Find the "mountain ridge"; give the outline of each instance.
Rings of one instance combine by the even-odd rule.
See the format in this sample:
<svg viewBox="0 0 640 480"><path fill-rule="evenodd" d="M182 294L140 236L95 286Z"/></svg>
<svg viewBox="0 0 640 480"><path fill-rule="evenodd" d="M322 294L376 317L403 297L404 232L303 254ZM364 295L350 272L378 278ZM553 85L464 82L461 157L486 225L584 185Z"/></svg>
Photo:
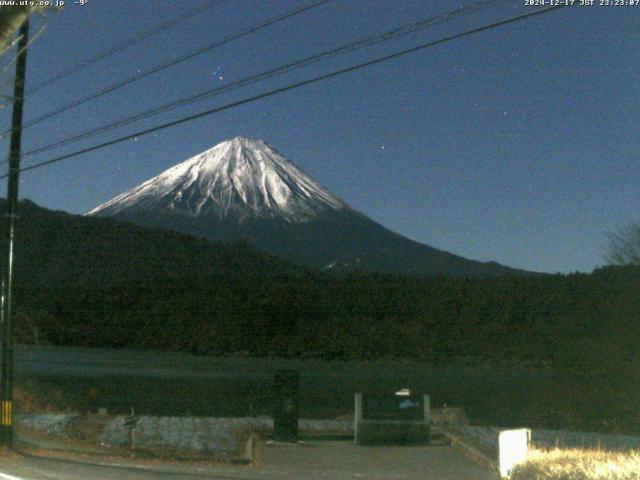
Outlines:
<svg viewBox="0 0 640 480"><path fill-rule="evenodd" d="M164 228L217 241L246 241L264 251L294 262L320 269L341 271L362 270L428 276L441 275L479 277L533 273L507 267L495 262L481 262L465 258L409 239L391 231L353 208L323 187L264 141L237 137L221 143L180 163L88 212L87 216L108 216L142 225Z"/></svg>

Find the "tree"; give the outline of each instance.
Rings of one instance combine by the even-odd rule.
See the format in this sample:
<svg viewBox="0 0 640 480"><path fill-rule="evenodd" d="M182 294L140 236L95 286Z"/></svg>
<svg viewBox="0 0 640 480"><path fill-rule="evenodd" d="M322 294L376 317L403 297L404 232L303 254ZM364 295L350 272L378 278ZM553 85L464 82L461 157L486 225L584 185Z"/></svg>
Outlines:
<svg viewBox="0 0 640 480"><path fill-rule="evenodd" d="M11 38L16 30L19 28L29 15L34 7L26 6L0 6L0 51L4 51L11 42Z"/></svg>
<svg viewBox="0 0 640 480"><path fill-rule="evenodd" d="M633 265L640 266L640 225L636 224L619 229L617 232L613 232L608 235L609 239L609 244L607 252L605 254L605 259L609 264L616 265Z"/></svg>
<svg viewBox="0 0 640 480"><path fill-rule="evenodd" d="M27 6L0 6L0 54L4 53L12 44L12 36L21 26L35 7Z"/></svg>
<svg viewBox="0 0 640 480"><path fill-rule="evenodd" d="M47 6L19 5L17 1L16 4L11 6L7 5L0 6L0 56L6 53L18 41L14 38L14 35L31 14L35 12L39 13L43 16L46 16L45 12L50 11L58 12L62 10L63 6ZM38 36L37 32L34 38Z"/></svg>

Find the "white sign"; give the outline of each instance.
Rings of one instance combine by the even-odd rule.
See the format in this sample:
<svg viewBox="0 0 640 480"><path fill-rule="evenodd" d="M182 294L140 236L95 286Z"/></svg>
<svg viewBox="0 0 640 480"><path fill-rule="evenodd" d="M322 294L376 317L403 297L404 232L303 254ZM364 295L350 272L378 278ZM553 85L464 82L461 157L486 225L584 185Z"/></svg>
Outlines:
<svg viewBox="0 0 640 480"><path fill-rule="evenodd" d="M507 430L499 432L499 468L501 478L508 478L511 470L516 464L523 462L526 458L531 435L530 429L519 429L517 430Z"/></svg>

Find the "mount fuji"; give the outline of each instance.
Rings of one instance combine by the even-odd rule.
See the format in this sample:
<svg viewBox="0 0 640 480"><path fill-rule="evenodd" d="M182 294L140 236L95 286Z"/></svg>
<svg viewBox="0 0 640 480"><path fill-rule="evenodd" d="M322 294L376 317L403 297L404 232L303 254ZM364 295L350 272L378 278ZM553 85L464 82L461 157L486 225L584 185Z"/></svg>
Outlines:
<svg viewBox="0 0 640 480"><path fill-rule="evenodd" d="M295 262L327 270L362 270L431 276L439 275L479 277L529 273L490 262L484 263L463 258L408 239L389 230L355 210L328 191L264 141L238 137L222 143L167 170L90 211L85 215L111 217L142 225L169 229L218 241L246 241L265 251Z"/></svg>

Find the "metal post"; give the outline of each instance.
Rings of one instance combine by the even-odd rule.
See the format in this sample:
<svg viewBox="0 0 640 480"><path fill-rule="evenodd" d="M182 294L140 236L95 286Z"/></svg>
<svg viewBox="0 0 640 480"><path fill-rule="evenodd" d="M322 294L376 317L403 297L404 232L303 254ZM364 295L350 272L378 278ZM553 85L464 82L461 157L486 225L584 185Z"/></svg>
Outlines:
<svg viewBox="0 0 640 480"><path fill-rule="evenodd" d="M362 392L355 392L355 403L354 426L354 442L356 445L359 444L360 439L360 435L359 435L363 417L362 410Z"/></svg>
<svg viewBox="0 0 640 480"><path fill-rule="evenodd" d="M5 246L3 272L0 321L2 326L2 359L0 383L0 443L11 449L13 445L13 410L12 406L13 392L13 328L12 305L12 290L14 259L15 227L17 214L23 108L29 23L28 17L20 29L16 67L11 138L9 157L9 167L7 196L6 225L4 234Z"/></svg>
<svg viewBox="0 0 640 480"><path fill-rule="evenodd" d="M298 439L299 399L299 372L294 370L278 370L275 375L273 392L274 394L274 421L273 440L282 442L293 443L297 443Z"/></svg>

